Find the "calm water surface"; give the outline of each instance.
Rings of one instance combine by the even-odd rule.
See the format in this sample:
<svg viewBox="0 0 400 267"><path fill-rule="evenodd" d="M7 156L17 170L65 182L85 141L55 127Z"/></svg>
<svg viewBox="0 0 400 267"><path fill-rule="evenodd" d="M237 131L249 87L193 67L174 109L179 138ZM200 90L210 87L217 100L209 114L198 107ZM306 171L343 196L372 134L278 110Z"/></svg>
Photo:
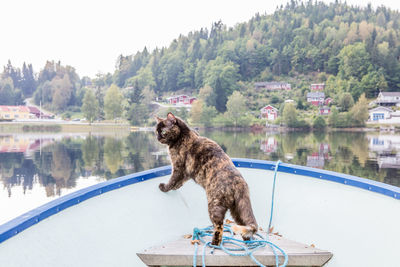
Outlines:
<svg viewBox="0 0 400 267"><path fill-rule="evenodd" d="M128 174L170 164L166 147L158 143L152 132L135 132L131 133L118 133L109 135L69 134L0 134L0 181L3 185L0 189L0 224L49 201L84 187ZM350 174L394 185L400 187L400 136L393 133L356 133L342 132L320 133L265 133L211 131L201 133L217 142L232 157L238 157L271 160L280 160L284 162Z"/></svg>

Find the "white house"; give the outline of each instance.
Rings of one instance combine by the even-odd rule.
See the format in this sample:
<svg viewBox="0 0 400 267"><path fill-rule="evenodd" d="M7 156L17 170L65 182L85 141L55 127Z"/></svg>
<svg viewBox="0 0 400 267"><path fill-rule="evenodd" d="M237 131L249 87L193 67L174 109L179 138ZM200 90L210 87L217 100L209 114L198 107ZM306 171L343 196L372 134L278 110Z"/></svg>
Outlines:
<svg viewBox="0 0 400 267"><path fill-rule="evenodd" d="M291 90L291 84L290 84L286 82L256 82L254 83L255 89L259 89L274 90L272 91L279 90Z"/></svg>
<svg viewBox="0 0 400 267"><path fill-rule="evenodd" d="M376 100L375 101L376 104L383 106L400 106L400 92L380 92Z"/></svg>
<svg viewBox="0 0 400 267"><path fill-rule="evenodd" d="M324 103L325 96L324 92L311 92L307 93L307 102L311 103L311 104L316 106L323 105Z"/></svg>
<svg viewBox="0 0 400 267"><path fill-rule="evenodd" d="M390 119L393 112L394 111L390 108L380 106L373 109L369 110L369 120L378 122L377 121Z"/></svg>

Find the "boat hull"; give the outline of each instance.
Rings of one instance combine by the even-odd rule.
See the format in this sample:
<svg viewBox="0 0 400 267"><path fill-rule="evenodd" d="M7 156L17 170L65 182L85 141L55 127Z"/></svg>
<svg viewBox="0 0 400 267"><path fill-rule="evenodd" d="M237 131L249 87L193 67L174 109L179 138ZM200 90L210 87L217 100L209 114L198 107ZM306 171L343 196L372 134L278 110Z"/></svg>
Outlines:
<svg viewBox="0 0 400 267"><path fill-rule="evenodd" d="M192 181L187 182L180 190L163 193L159 191L158 184L169 179L170 168L166 167L116 179L76 193L18 218L0 228L0 266L144 266L136 254L145 248L176 240L184 234L191 234L193 227L203 227L210 224L207 211L207 203L204 190ZM274 232L278 232L286 238L322 248L331 251L335 256L325 265L330 267L349 266L396 266L395 261L398 249L397 244L400 228L395 225L400 219L400 202L397 198L398 188L388 186L363 179L304 167L282 164L277 177L273 222ZM260 226L266 228L268 224L271 202L272 183L274 163L262 161L236 160L236 164L248 183L254 212ZM34 223L36 218L41 218L38 223ZM23 223L30 222L27 228Z"/></svg>

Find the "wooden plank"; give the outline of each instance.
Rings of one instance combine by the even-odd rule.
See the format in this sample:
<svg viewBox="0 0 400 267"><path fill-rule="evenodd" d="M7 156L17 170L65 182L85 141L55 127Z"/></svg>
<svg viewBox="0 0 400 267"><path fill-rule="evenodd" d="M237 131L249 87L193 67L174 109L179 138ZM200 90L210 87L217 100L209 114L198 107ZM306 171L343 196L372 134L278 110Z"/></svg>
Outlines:
<svg viewBox="0 0 400 267"><path fill-rule="evenodd" d="M191 243L191 239L186 239L182 237L178 240L164 245L152 247L137 254L144 263L149 266L192 266L193 261L194 247ZM323 250L283 238L276 235L270 235L269 240L270 241L285 251L289 257L288 262L288 266L322 266L332 257L332 253L327 251ZM217 249L211 254L212 249L207 247L205 255L206 266L258 266L247 256L231 256L222 251ZM255 258L265 265L270 266L275 265L275 257L270 247L267 246L254 252ZM197 260L197 265L202 266L202 251L203 247L201 244L198 249ZM284 256L279 256L280 263L283 263ZM210 237L204 239L210 241Z"/></svg>

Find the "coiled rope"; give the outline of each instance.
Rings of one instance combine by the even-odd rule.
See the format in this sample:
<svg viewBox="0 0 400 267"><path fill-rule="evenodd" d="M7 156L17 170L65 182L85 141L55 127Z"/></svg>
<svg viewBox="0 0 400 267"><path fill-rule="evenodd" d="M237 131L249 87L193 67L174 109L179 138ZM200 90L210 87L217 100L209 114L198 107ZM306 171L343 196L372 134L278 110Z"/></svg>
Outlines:
<svg viewBox="0 0 400 267"><path fill-rule="evenodd" d="M205 253L207 246L213 249L211 252L213 255L214 249L220 249L229 255L234 256L249 256L253 262L262 267L266 267L256 259L253 254L257 250L268 245L269 245L273 252L275 257L275 267L285 267L288 261L288 257L284 250L267 240L270 232L273 214L276 177L278 167L281 162L278 160L275 166L272 193L272 197L270 215L268 230L265 238L257 233L255 235L252 240L246 241L234 238L234 234L229 224L224 224L224 231L230 234L223 236L222 240L219 246L212 245L210 241L205 241L204 236L213 236L214 227L210 226L205 228L194 228L193 232L192 241L195 247L193 259L193 267L197 267L197 258L199 243L203 243L202 254L202 266L206 267L205 260ZM282 265L279 265L278 250L284 257L284 261ZM229 244L229 248L225 246Z"/></svg>

